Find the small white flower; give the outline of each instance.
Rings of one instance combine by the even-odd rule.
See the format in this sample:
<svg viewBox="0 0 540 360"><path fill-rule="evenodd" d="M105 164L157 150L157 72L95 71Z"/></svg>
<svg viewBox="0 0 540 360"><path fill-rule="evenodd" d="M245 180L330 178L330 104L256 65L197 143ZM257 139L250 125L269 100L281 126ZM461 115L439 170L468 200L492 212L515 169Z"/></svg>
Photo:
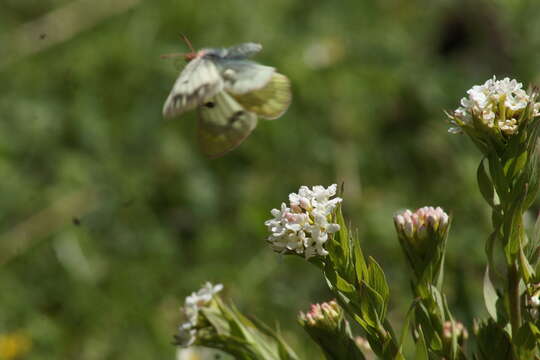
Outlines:
<svg viewBox="0 0 540 360"><path fill-rule="evenodd" d="M535 294L530 298L530 302L533 307L539 307L540 305L540 303L539 294Z"/></svg>
<svg viewBox="0 0 540 360"><path fill-rule="evenodd" d="M274 218L266 221L265 224L271 234L267 239L274 251L281 252L292 251L303 255L308 259L314 256L325 256L329 253L323 246L328 239L328 235L339 231L339 225L329 222L336 208L343 199L335 197L337 190L337 184L325 188L321 186L315 186L311 189L306 186L301 186L298 192L289 194L289 208L285 203L281 203L281 209L274 209L270 212Z"/></svg>
<svg viewBox="0 0 540 360"><path fill-rule="evenodd" d="M185 299L184 311L191 323L196 323L198 313L199 309L203 307L209 303L214 295L223 289L223 284L212 285L210 282L206 282L201 289L193 293Z"/></svg>
<svg viewBox="0 0 540 360"><path fill-rule="evenodd" d="M196 327L198 318L199 310L209 304L214 296L223 289L223 284L212 285L209 281L203 285L202 288L186 297L183 309L181 309L185 316L186 321L179 326L178 333L176 337L180 344L184 346L188 346L192 345L196 338Z"/></svg>
<svg viewBox="0 0 540 360"><path fill-rule="evenodd" d="M532 287L533 294L529 296L528 301L529 305L534 308L536 309L540 307L540 283L535 283L537 284L533 284Z"/></svg>
<svg viewBox="0 0 540 360"><path fill-rule="evenodd" d="M178 348L176 355L176 360L193 360L210 359L214 359L223 358L221 352L217 350L205 347L192 346L188 348Z"/></svg>
<svg viewBox="0 0 540 360"><path fill-rule="evenodd" d="M518 120L523 112L527 107L531 98L523 88L522 84L513 79L505 78L498 81L495 76L488 80L482 85L476 85L467 91L468 96L461 99L460 104L461 106L454 111L453 115L450 115L452 125L449 130L450 133L459 133L463 127L474 127L473 117L477 119L487 127L506 135L511 135L516 133L519 127ZM540 104L535 102L533 116L539 116Z"/></svg>

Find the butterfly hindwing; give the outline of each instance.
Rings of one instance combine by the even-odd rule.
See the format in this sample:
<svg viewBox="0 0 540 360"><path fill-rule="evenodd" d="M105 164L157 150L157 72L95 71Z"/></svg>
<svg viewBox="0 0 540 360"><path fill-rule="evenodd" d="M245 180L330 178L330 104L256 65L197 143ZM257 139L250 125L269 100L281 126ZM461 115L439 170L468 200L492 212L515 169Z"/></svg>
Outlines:
<svg viewBox="0 0 540 360"><path fill-rule="evenodd" d="M239 60L221 59L216 62L216 65L220 71L224 82L224 89L229 93L237 95L248 93L248 92L260 89L267 85L275 72L275 68L259 64L249 60Z"/></svg>
<svg viewBox="0 0 540 360"><path fill-rule="evenodd" d="M223 91L217 94L212 98L198 108L199 119L198 124L198 138L201 149L208 157L218 157L233 149L241 143L251 132L257 126L257 118L255 114L244 109L235 99Z"/></svg>
<svg viewBox="0 0 540 360"><path fill-rule="evenodd" d="M194 59L188 63L177 79L163 107L163 113L165 117L169 118L177 116L185 112L195 108L217 93L221 91L223 87L223 81L219 71L212 60L201 57Z"/></svg>
<svg viewBox="0 0 540 360"><path fill-rule="evenodd" d="M275 119L281 116L288 108L292 99L291 87L289 79L285 76L277 72L272 75L271 79L266 86L258 90L256 90L240 95L233 95L240 105L247 110L256 114L265 119Z"/></svg>

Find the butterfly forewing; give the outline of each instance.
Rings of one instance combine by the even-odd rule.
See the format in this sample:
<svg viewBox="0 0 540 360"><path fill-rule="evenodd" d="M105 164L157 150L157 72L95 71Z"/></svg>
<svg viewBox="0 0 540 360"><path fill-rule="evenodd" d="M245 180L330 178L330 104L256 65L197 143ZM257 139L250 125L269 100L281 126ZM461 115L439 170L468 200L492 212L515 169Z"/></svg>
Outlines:
<svg viewBox="0 0 540 360"><path fill-rule="evenodd" d="M265 87L240 95L233 95L240 105L247 110L256 114L265 119L275 119L281 116L288 108L292 99L291 87L289 79L285 76L279 73L274 73L271 79Z"/></svg>
<svg viewBox="0 0 540 360"><path fill-rule="evenodd" d="M262 45L257 43L253 43L244 43L231 47L227 49L227 56L225 57L232 58L244 58L252 56L262 50Z"/></svg>
<svg viewBox="0 0 540 360"><path fill-rule="evenodd" d="M233 149L241 143L251 132L257 126L257 119L256 115L246 110L233 98L225 92L220 92L198 108L199 117L198 126L198 138L201 149L208 157L218 157Z"/></svg>
<svg viewBox="0 0 540 360"><path fill-rule="evenodd" d="M185 112L195 108L222 90L223 86L223 80L214 62L203 57L198 57L189 62L177 79L163 107L163 113L165 117L169 118L177 116Z"/></svg>

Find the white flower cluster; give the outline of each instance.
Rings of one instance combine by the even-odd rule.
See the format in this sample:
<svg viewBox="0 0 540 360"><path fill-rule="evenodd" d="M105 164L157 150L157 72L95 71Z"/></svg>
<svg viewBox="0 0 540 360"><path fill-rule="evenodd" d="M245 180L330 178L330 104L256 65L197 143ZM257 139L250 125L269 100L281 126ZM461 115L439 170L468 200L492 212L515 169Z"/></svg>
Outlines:
<svg viewBox="0 0 540 360"><path fill-rule="evenodd" d="M179 330L177 338L183 346L188 346L192 345L196 338L197 328L197 323L199 310L209 304L215 294L224 289L222 284L213 285L208 281L201 289L196 292L193 292L190 296L186 297L184 307L181 309L185 316L186 321L179 326Z"/></svg>
<svg viewBox="0 0 540 360"><path fill-rule="evenodd" d="M394 221L397 229L404 234L406 238L416 242L420 241L426 238L430 230L435 232L440 231L445 231L449 221L449 217L441 207L422 207L413 213L408 209L394 216Z"/></svg>
<svg viewBox="0 0 540 360"><path fill-rule="evenodd" d="M498 81L495 76L488 80L482 85L476 85L467 91L468 96L461 99L461 106L455 110L451 121L454 126L448 130L452 133L457 133L461 132L461 127L465 126L469 126L473 127L473 117L477 118L486 126L493 129L498 129L503 133L507 135L511 135L517 132L519 118L530 102L531 98L523 88L523 84L514 79L505 78ZM539 116L540 103L535 103L534 108L534 116Z"/></svg>
<svg viewBox="0 0 540 360"><path fill-rule="evenodd" d="M271 234L267 239L273 250L277 252L285 252L290 251L302 254L308 259L316 255L325 256L329 253L323 246L328 239L329 234L337 232L340 228L338 224L329 222L338 204L343 200L339 197L334 197L338 186L334 184L326 188L319 186L310 187L304 186L300 187L298 193L289 194L289 206L282 202L280 209L274 209L270 212L274 218L264 222Z"/></svg>

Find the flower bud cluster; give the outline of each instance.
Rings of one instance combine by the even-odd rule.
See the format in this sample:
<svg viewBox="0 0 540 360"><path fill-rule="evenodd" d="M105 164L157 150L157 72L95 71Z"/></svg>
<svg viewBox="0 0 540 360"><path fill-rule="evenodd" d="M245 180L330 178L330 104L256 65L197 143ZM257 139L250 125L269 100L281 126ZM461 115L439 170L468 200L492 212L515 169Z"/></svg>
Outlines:
<svg viewBox="0 0 540 360"><path fill-rule="evenodd" d="M316 255L325 256L329 253L324 247L330 235L340 230L339 225L331 222L335 210L342 200L339 196L335 198L337 187L335 183L327 188L320 186L309 187L305 186L300 187L298 193L289 194L289 206L282 202L280 209L273 209L271 213L274 219L267 220L265 224L271 234L267 240L271 245L272 249L277 252L292 252L305 255L306 260Z"/></svg>
<svg viewBox="0 0 540 360"><path fill-rule="evenodd" d="M461 99L461 106L456 109L450 117L452 126L448 131L452 133L460 133L464 127L478 128L475 124L476 120L485 128L487 128L496 133L501 133L505 135L514 135L518 130L520 121L522 114L533 99L523 88L523 84L514 79L505 78L497 81L495 76L488 80L482 85L476 85L467 91L468 96ZM540 103L535 103L533 107L533 117L540 116Z"/></svg>
<svg viewBox="0 0 540 360"><path fill-rule="evenodd" d="M181 310L186 320L179 326L178 333L176 338L181 346L190 346L195 342L199 320L199 310L209 305L214 295L221 291L224 288L222 284L213 285L208 281L201 289L193 293L185 299L185 303Z"/></svg>
<svg viewBox="0 0 540 360"><path fill-rule="evenodd" d="M394 216L394 222L399 235L407 240L412 245L416 247L422 246L425 240L432 234L444 235L448 227L449 221L449 217L441 207L423 207L413 212L408 209Z"/></svg>
<svg viewBox="0 0 540 360"><path fill-rule="evenodd" d="M313 327L321 327L329 329L336 329L339 325L342 318L342 310L335 300L330 301L319 304L312 304L310 311L306 313L300 312L298 319L302 326Z"/></svg>
<svg viewBox="0 0 540 360"><path fill-rule="evenodd" d="M460 344L464 342L464 341L468 339L468 332L464 325L460 322L456 321L452 327L452 321L446 321L443 325L443 335L444 339L449 340L453 339L452 338L454 333L455 333L457 339Z"/></svg>

